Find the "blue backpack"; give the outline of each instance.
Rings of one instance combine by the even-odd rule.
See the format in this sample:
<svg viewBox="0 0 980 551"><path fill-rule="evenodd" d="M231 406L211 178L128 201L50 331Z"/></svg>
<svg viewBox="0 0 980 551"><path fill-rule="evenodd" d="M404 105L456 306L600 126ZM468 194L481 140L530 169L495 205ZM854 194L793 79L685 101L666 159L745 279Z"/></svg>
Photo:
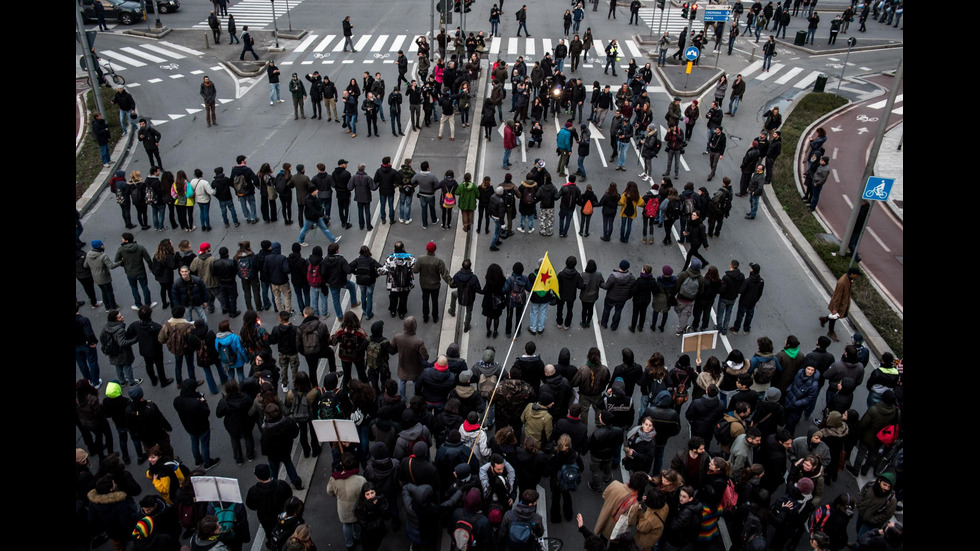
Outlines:
<svg viewBox="0 0 980 551"><path fill-rule="evenodd" d="M513 511L507 512L511 516L508 531L508 544L507 548L511 551L537 551L538 547L532 529L532 523L525 521L518 521Z"/></svg>
<svg viewBox="0 0 980 551"><path fill-rule="evenodd" d="M558 486L565 491L575 491L581 482L581 473L579 468L577 462L563 464L558 473Z"/></svg>

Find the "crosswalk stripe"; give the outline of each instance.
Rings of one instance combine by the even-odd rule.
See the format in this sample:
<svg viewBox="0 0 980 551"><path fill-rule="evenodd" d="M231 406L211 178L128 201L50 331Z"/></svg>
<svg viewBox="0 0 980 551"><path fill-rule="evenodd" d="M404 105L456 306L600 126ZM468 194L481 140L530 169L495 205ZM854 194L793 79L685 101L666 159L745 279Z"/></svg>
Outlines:
<svg viewBox="0 0 980 551"><path fill-rule="evenodd" d="M526 41L526 55L531 56L535 55L535 44L533 38L527 38Z"/></svg>
<svg viewBox="0 0 980 551"><path fill-rule="evenodd" d="M161 63L166 62L166 59L158 57L148 53L132 47L124 47L119 49L125 52L147 60L154 63Z"/></svg>
<svg viewBox="0 0 980 551"><path fill-rule="evenodd" d="M748 78L748 76L762 68L763 60L757 60L751 64L745 69L740 72L744 79Z"/></svg>
<svg viewBox="0 0 980 551"><path fill-rule="evenodd" d="M322 39L313 50L314 53L318 53L323 52L326 48L336 37L336 35L331 34Z"/></svg>
<svg viewBox="0 0 980 551"><path fill-rule="evenodd" d="M118 53L114 51L110 50L101 50L101 55L108 57L114 60L117 60L122 63L125 63L133 67L142 67L147 65L141 61L132 58Z"/></svg>
<svg viewBox="0 0 980 551"><path fill-rule="evenodd" d="M181 45L166 41L162 41L158 43L169 48L183 52L190 55L204 55L204 52L192 49Z"/></svg>
<svg viewBox="0 0 980 551"><path fill-rule="evenodd" d="M392 43L389 49L390 52L396 52L400 50L403 42L408 37L405 35L397 35L395 39Z"/></svg>
<svg viewBox="0 0 980 551"><path fill-rule="evenodd" d="M642 53L635 42L632 40L626 40L625 42L633 57L642 57Z"/></svg>
<svg viewBox="0 0 980 551"><path fill-rule="evenodd" d="M596 51L596 56L601 58L604 54L604 46L601 40L594 40L594 47Z"/></svg>
<svg viewBox="0 0 980 551"><path fill-rule="evenodd" d="M769 71L761 73L756 77L756 80L762 80L760 81L768 80L775 73L782 69L785 66L782 64L776 63L771 65Z"/></svg>
<svg viewBox="0 0 980 551"><path fill-rule="evenodd" d="M182 54L173 52L169 50L156 46L152 44L141 44L140 46L145 49L164 55L173 59L182 59L186 57Z"/></svg>
<svg viewBox="0 0 980 551"><path fill-rule="evenodd" d="M417 40L419 36L420 35L416 35L412 40L412 44L411 42L409 49L409 52L417 52L419 48L418 45Z"/></svg>
<svg viewBox="0 0 980 551"><path fill-rule="evenodd" d="M872 109L881 109L887 104L887 100L883 100L867 106ZM904 94L897 94L895 101L897 103L903 101Z"/></svg>
<svg viewBox="0 0 980 551"><path fill-rule="evenodd" d="M301 53L305 51L320 35L310 34L294 49L294 53Z"/></svg>
<svg viewBox="0 0 980 551"><path fill-rule="evenodd" d="M801 80L794 84L794 88L801 89L805 88L812 84L817 78L821 73L821 71L813 71Z"/></svg>
<svg viewBox="0 0 980 551"><path fill-rule="evenodd" d="M551 39L545 38L542 41L542 48L543 54L553 52L553 48Z"/></svg>
<svg viewBox="0 0 980 551"><path fill-rule="evenodd" d="M781 85L787 83L798 74L803 71L803 68L797 67L792 68L781 77L776 80L776 83Z"/></svg>
<svg viewBox="0 0 980 551"><path fill-rule="evenodd" d="M377 52L381 51L383 45L389 37L389 35L380 35L372 47L370 51Z"/></svg>
<svg viewBox="0 0 980 551"><path fill-rule="evenodd" d="M362 50L366 46L370 39L372 35L362 35L355 44L354 50Z"/></svg>
<svg viewBox="0 0 980 551"><path fill-rule="evenodd" d="M904 110L903 109L904 106L900 106L892 110L892 113L897 114L903 114Z"/></svg>
<svg viewBox="0 0 980 551"><path fill-rule="evenodd" d="M517 54L518 46L518 38L514 37L510 37L508 40L508 45L507 52L509 55L513 55Z"/></svg>
<svg viewBox="0 0 980 551"><path fill-rule="evenodd" d="M500 53L502 39L499 37L493 37L491 43L489 53L496 55Z"/></svg>
<svg viewBox="0 0 980 551"><path fill-rule="evenodd" d="M334 52L339 52L343 51L346 44L346 37L343 37L334 47L332 50Z"/></svg>

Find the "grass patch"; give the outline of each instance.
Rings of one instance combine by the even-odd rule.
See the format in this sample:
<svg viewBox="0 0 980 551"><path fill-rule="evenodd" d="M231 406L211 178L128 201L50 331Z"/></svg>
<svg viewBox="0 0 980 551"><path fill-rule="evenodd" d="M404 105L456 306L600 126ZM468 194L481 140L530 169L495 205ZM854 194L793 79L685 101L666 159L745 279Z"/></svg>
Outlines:
<svg viewBox="0 0 980 551"><path fill-rule="evenodd" d="M82 146L76 157L76 201L80 198L103 168L98 144L91 134L91 116L86 123L86 134L82 142ZM119 108L111 101L115 94L115 88L99 87L96 93L100 93L106 110L106 119L108 123L111 135L109 143L110 151L114 151L117 141L122 138L122 130L119 124ZM91 91L85 94L88 112L93 114L97 111L93 95Z"/></svg>
<svg viewBox="0 0 980 551"><path fill-rule="evenodd" d="M783 144L794 145L794 150L786 152L778 158L773 179L773 189L784 210L835 276L839 277L845 273L849 264L849 259L836 256L838 247L817 238L818 234L825 233L823 227L802 201L794 179L795 165L798 153L795 147L806 128L817 119L847 103L844 98L828 93L810 93L799 101L781 128ZM852 297L897 357L904 357L904 334L903 321L892 309L866 278L860 278L852 289Z"/></svg>

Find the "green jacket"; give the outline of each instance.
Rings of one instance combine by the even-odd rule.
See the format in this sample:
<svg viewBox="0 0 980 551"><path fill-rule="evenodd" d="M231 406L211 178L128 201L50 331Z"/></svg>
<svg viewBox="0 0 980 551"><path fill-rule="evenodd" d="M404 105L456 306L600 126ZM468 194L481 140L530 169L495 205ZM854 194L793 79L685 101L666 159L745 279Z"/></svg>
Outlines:
<svg viewBox="0 0 980 551"><path fill-rule="evenodd" d="M151 266L152 260L146 249L141 245L134 242L130 242L121 245L115 256L115 266L122 265L127 276L134 277L142 275L146 276L146 270L143 264L145 260L146 266Z"/></svg>
<svg viewBox="0 0 980 551"><path fill-rule="evenodd" d="M521 416L523 424L525 436L532 436L540 442L545 442L550 441L553 428L552 421L552 417L547 409L542 405L535 403L531 403L526 406Z"/></svg>
<svg viewBox="0 0 980 551"><path fill-rule="evenodd" d="M307 95L306 92L305 86L302 81L297 79L295 80L291 79L289 83L289 90L292 95L293 99L303 99Z"/></svg>
<svg viewBox="0 0 980 551"><path fill-rule="evenodd" d="M459 187L457 191L458 195L457 201L460 210L471 211L477 209L477 198L479 194L478 188L475 183L464 181Z"/></svg>
<svg viewBox="0 0 980 551"><path fill-rule="evenodd" d="M422 289L438 289L440 286L440 278L448 284L451 282L451 278L443 260L437 257L433 254L427 254L418 258L412 269L414 273L419 274L419 284Z"/></svg>

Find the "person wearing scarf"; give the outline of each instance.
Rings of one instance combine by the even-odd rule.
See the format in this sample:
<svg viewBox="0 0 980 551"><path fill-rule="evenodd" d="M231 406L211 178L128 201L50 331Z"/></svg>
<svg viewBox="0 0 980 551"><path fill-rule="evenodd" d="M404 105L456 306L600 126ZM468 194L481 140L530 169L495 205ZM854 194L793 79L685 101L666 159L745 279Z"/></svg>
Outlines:
<svg viewBox="0 0 980 551"><path fill-rule="evenodd" d="M342 471L332 473L327 486L327 494L337 498L337 511L338 517L342 524L345 541L347 548L351 549L361 537L361 526L358 521L355 511L357 503L362 495L362 489L367 481L359 473L357 456L347 451L341 458Z"/></svg>

